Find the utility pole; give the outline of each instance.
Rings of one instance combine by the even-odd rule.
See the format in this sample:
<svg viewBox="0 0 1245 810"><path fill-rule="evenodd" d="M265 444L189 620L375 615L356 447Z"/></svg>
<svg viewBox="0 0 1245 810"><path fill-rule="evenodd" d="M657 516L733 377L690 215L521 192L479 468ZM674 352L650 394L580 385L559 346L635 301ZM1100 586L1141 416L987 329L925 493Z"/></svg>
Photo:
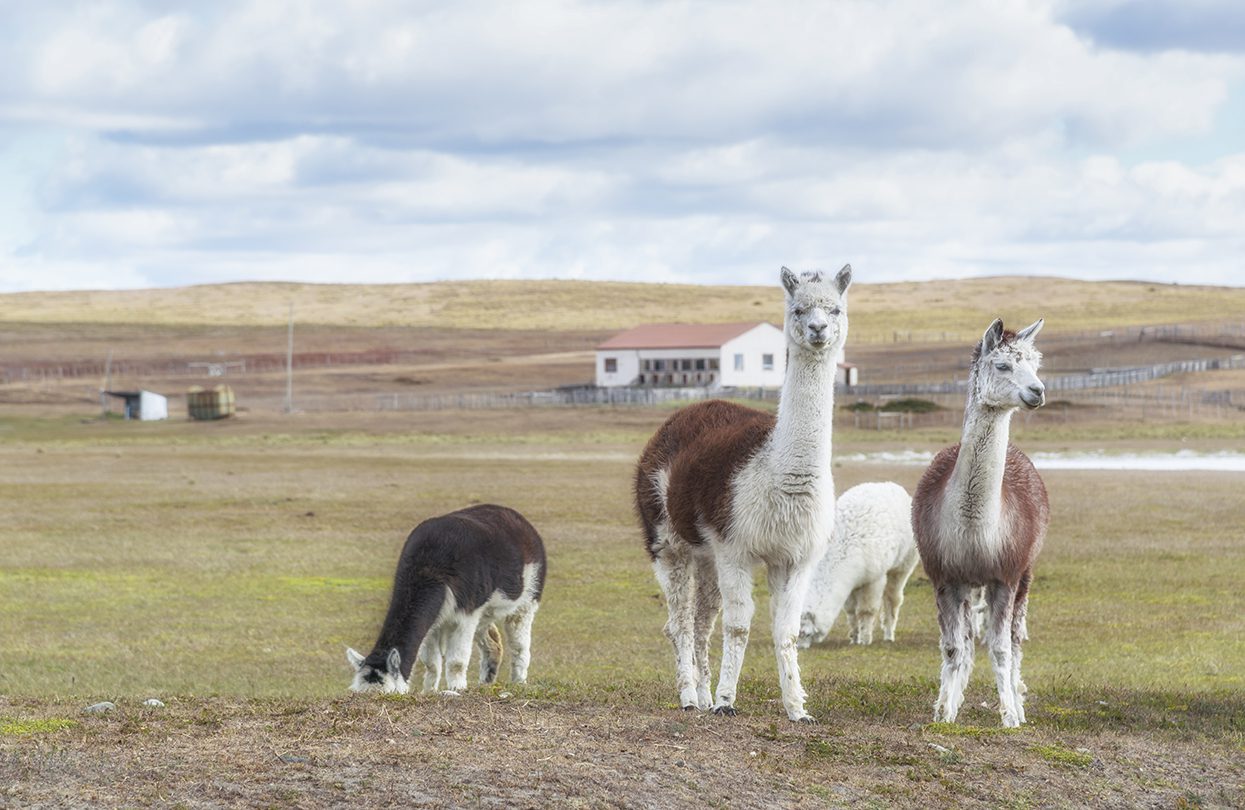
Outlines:
<svg viewBox="0 0 1245 810"><path fill-rule="evenodd" d="M292 413L293 409L292 400L292 367L293 345L293 332L294 328L293 313L294 308L292 300L289 305L289 311L287 337L287 373L285 403L285 411L287 414Z"/></svg>
<svg viewBox="0 0 1245 810"><path fill-rule="evenodd" d="M111 366L113 351L109 349L106 361L105 376L105 381L100 393L101 417L106 417L108 412L107 401L107 395L105 392L111 389Z"/></svg>

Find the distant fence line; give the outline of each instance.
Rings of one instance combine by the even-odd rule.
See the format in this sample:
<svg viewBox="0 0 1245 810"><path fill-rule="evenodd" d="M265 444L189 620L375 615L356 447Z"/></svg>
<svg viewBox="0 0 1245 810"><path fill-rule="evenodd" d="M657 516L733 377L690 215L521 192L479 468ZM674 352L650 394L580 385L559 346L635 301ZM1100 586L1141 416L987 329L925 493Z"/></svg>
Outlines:
<svg viewBox="0 0 1245 810"><path fill-rule="evenodd" d="M1245 349L1245 322L1216 322L1207 323L1109 327L1075 330L1053 330L1048 328L1044 333L1044 339L1074 340L1080 339L1114 343L1126 343L1151 341L1185 343ZM981 339L981 332L934 330L893 330L889 333L876 333L872 335L852 335L852 342L869 344L932 343L961 343L972 344Z"/></svg>
<svg viewBox="0 0 1245 810"><path fill-rule="evenodd" d="M1065 391L1123 386L1146 382L1176 374L1218 370L1245 368L1245 354L1222 358L1213 358L1172 362L1141 367L1095 371L1085 374L1064 375L1047 378L1044 382L1048 391ZM843 390L844 394L866 397L934 394L967 393L967 379L934 383L880 384L861 384Z"/></svg>
<svg viewBox="0 0 1245 810"><path fill-rule="evenodd" d="M296 396L298 408L304 410L348 410L421 411L590 406L654 406L723 397L728 398L777 402L780 392L776 389L752 388L599 388L587 386L536 392L433 394L401 393ZM1048 392L1071 393L1088 392L1152 381L1174 374L1222 369L1245 369L1244 354L1225 358L1173 362L1147 367L1051 377L1045 381ZM966 393L966 381L926 384L835 386L839 400L891 398L917 396L930 398L944 408L960 408ZM1242 395L1225 390L1202 393L1196 400L1234 407ZM1195 401L1183 389L1176 400L1183 407ZM1130 394L1107 396L1116 405ZM1137 400L1154 398L1142 395Z"/></svg>

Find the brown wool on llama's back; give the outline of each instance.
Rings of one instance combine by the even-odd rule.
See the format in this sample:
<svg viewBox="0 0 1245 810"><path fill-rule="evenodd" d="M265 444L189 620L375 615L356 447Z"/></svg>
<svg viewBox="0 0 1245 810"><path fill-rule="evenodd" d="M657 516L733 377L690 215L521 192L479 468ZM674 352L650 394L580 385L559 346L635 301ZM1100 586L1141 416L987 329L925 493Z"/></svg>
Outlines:
<svg viewBox="0 0 1245 810"><path fill-rule="evenodd" d="M771 414L721 400L711 400L689 406L672 415L652 437L642 453L635 474L636 509L644 529L646 548L651 558L656 558L658 539L655 528L663 521L668 506L671 525L685 542L695 546L705 542L697 525L698 515L704 515L711 528L721 537L727 536L731 513L731 481L735 474L763 445L773 429L775 421ZM669 502L665 505L656 478L663 471L668 471Z"/></svg>

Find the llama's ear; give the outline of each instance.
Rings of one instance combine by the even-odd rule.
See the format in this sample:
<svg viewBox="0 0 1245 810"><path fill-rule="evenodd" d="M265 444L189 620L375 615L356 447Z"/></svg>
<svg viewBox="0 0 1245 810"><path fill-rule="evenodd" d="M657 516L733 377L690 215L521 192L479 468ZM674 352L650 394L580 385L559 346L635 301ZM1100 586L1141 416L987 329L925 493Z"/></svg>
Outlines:
<svg viewBox="0 0 1245 810"><path fill-rule="evenodd" d="M1001 342L1004 334L1004 328L1002 320L996 318L987 329L984 334L982 340L982 355L990 354Z"/></svg>
<svg viewBox="0 0 1245 810"><path fill-rule="evenodd" d="M850 285L852 280L852 269L850 264L845 264L837 274L835 279L837 288L840 295L844 294Z"/></svg>
<svg viewBox="0 0 1245 810"><path fill-rule="evenodd" d="M799 283L799 279L797 275L787 267L783 266L780 271L780 277L782 284L789 295L793 295Z"/></svg>
<svg viewBox="0 0 1245 810"><path fill-rule="evenodd" d="M387 657L386 662L387 673L397 676L400 672L401 657L397 648L391 648Z"/></svg>
<svg viewBox="0 0 1245 810"><path fill-rule="evenodd" d="M353 649L348 647L346 650L346 658L350 665L357 671L362 667L365 659L362 655Z"/></svg>
<svg viewBox="0 0 1245 810"><path fill-rule="evenodd" d="M1017 333L1017 340L1024 341L1032 341L1041 330L1044 324L1044 318L1039 320Z"/></svg>

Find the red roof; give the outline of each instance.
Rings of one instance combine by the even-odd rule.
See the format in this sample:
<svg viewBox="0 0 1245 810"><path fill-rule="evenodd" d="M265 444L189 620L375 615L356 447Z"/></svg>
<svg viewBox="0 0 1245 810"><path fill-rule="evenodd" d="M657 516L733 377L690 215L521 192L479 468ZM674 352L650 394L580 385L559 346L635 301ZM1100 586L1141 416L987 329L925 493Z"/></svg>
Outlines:
<svg viewBox="0 0 1245 810"><path fill-rule="evenodd" d="M746 322L719 324L651 324L634 327L619 334L599 345L597 350L626 349L670 349L693 348L716 348L737 337L759 326L765 322Z"/></svg>

